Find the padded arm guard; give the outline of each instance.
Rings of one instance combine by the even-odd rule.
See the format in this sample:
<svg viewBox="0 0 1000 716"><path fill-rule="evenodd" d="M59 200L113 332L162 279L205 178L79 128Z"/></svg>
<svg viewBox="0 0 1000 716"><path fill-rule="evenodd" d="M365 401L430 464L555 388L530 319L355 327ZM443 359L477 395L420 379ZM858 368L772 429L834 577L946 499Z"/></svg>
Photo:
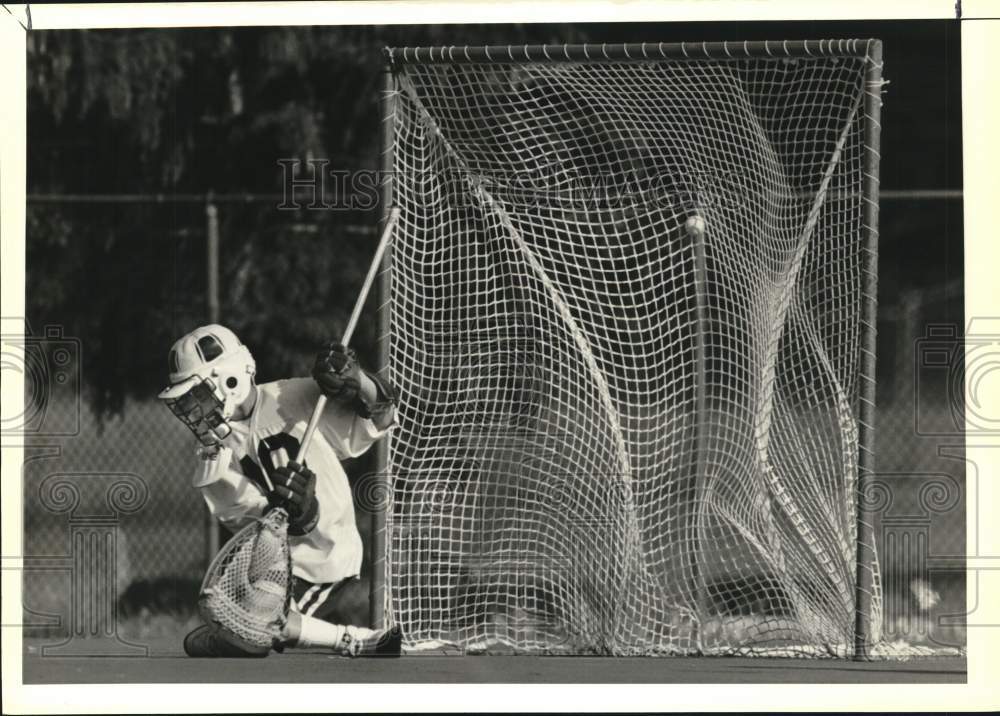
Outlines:
<svg viewBox="0 0 1000 716"><path fill-rule="evenodd" d="M387 379L377 374L365 371L365 375L372 381L376 388L377 397L375 401L371 403L367 402L359 392L354 408L358 415L364 418L369 419L380 429L385 429L394 423L394 411L398 398L398 394L393 384Z"/></svg>

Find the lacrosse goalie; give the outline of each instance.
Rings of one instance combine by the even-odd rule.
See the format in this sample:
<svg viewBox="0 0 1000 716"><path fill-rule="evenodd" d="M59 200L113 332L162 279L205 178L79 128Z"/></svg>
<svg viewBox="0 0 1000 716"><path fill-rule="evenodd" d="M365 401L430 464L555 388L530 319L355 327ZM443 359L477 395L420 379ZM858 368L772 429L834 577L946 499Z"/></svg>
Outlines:
<svg viewBox="0 0 1000 716"><path fill-rule="evenodd" d="M356 525L351 489L339 459L361 455L390 429L395 420L395 390L387 380L361 369L352 350L340 344L330 344L316 358L311 378L295 378L256 385L254 358L232 331L216 324L198 328L177 341L169 352L169 385L158 396L200 441L194 486L201 492L213 516L234 532L277 507L288 512L287 549L291 564L291 586L286 614L272 648L322 647L345 656L400 655L401 633L397 627L379 631L331 622L339 592L359 575L364 550ZM217 624L203 624L185 637L184 648L188 656L213 657L267 656L272 647L252 646ZM322 392L331 402L323 413L303 465L294 461L313 406Z"/></svg>

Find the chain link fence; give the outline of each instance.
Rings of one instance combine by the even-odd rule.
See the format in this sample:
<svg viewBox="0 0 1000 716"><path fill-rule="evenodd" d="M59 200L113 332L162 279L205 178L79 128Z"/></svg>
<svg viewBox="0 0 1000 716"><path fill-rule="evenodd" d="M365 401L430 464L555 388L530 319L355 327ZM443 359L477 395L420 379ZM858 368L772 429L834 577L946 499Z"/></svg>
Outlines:
<svg viewBox="0 0 1000 716"><path fill-rule="evenodd" d="M153 401L127 402L120 417L100 421L86 402L78 406L62 400L45 406L50 411L79 414L79 432L69 438L40 437L27 440L24 471L26 573L24 583L24 607L36 616L28 623L37 626L57 624L60 633L73 629L75 599L81 595L73 581L81 578L80 568L113 569L113 595L92 593L106 610L118 606L123 618L140 615L144 610L182 615L192 612L197 585L206 565L208 537L206 511L199 494L190 486L196 458L189 433L168 411ZM120 492L131 500L122 506ZM107 604L108 599L121 600L118 605Z"/></svg>
<svg viewBox="0 0 1000 716"><path fill-rule="evenodd" d="M205 203L167 203L146 196L143 201L29 201L27 281L29 314L24 345L4 344L5 360L21 368L25 378L24 445L24 602L26 633L54 639L116 635L122 622L161 614L186 620L193 613L198 584L210 552L207 510L191 482L196 457L190 434L155 398L158 383L165 380L165 353L172 324L181 325L205 319ZM117 402L110 382L137 373L148 375L148 385L129 385L124 402ZM148 305L156 306L155 315L141 315ZM103 316L104 325L94 323L94 316ZM50 311L46 299L60 305Z"/></svg>
<svg viewBox="0 0 1000 716"><path fill-rule="evenodd" d="M966 476L963 377L964 326L954 321L956 302L961 305L962 287L958 282L923 291L903 291L894 303L883 306L879 329L881 341L879 400L877 411L876 452L875 533L881 568L885 621L882 629L888 640L957 648L965 646L966 579L965 570L966 536Z"/></svg>
<svg viewBox="0 0 1000 716"><path fill-rule="evenodd" d="M334 260L352 242L358 256L369 256L374 242L370 223L344 213L331 231L329 215L275 212L275 197L191 197L180 201L154 197L60 204L37 197L29 205L28 289L61 280L58 290L77 292L81 317L88 313L87 295L106 296L108 282L129 282L135 292L157 290L163 294L154 316L131 316L127 306L113 307L123 321L98 330L70 321L32 321L30 337L17 346L4 339L4 362L21 366L26 378L26 409L9 431L5 415L4 432L24 433L24 614L26 633L57 641L71 635L119 635L153 615L168 615L175 622L192 619L198 585L214 546L205 506L191 482L195 458L193 438L154 398L165 377L165 352L178 334L209 319L212 213L221 233L223 310L249 279L239 265L244 233L269 222L285 224L273 249L273 261L286 260L304 244L324 253L312 261ZM880 310L879 389L876 435L878 483L884 486L875 499L885 602L885 631L888 638L964 646L965 471L963 426L955 424L955 372L963 369L956 355L964 326L938 320L961 302L961 284L902 294L895 302L883 300ZM95 368L91 348L102 340L122 345L121 361L143 361L150 383L133 387L132 397L117 405L99 390L84 390L82 377ZM317 311L348 313L356 288L349 279L316 298ZM348 465L352 482L373 466L368 458ZM359 343L374 343L375 320L363 321ZM93 263L93 253L79 250L84 245L105 247L106 262ZM358 515L367 551L369 515ZM62 276L49 271L53 256L66 265ZM287 365L307 366L307 355L292 354ZM267 333L257 330L244 338L253 347ZM359 258L345 259L357 274L367 267ZM43 248L31 250L34 236L46 236ZM101 366L104 375L115 376L114 366Z"/></svg>

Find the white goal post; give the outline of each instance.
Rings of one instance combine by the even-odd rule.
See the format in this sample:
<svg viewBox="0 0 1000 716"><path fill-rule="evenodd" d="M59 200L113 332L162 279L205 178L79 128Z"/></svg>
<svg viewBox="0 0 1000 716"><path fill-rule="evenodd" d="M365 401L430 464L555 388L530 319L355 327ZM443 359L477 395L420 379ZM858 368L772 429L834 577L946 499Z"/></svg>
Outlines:
<svg viewBox="0 0 1000 716"><path fill-rule="evenodd" d="M873 453L881 43L877 39L773 42L418 48L388 49L382 105L382 216L397 207L400 215L380 277L381 363L400 388L399 424L379 452L389 507L375 516L372 622L398 621L411 648L448 644L470 651L627 654L793 654L867 657L879 640L881 609L870 505Z"/></svg>

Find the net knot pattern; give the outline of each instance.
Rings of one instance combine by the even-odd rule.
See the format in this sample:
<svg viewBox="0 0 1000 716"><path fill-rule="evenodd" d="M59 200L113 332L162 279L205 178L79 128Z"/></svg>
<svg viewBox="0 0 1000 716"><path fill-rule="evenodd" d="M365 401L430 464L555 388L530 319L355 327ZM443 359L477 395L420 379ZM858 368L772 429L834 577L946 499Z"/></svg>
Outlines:
<svg viewBox="0 0 1000 716"><path fill-rule="evenodd" d="M394 51L396 88L392 100L392 201L400 210L390 269L388 363L402 394L388 456L394 504L388 519L387 606L412 647L454 643L469 651L500 645L526 652L621 654L849 654L855 628L859 439L866 291L864 164L865 110L867 56L864 44L831 42L790 55L774 42L765 52L661 50L576 57L541 48L470 54L467 47ZM871 629L880 629L876 564Z"/></svg>

